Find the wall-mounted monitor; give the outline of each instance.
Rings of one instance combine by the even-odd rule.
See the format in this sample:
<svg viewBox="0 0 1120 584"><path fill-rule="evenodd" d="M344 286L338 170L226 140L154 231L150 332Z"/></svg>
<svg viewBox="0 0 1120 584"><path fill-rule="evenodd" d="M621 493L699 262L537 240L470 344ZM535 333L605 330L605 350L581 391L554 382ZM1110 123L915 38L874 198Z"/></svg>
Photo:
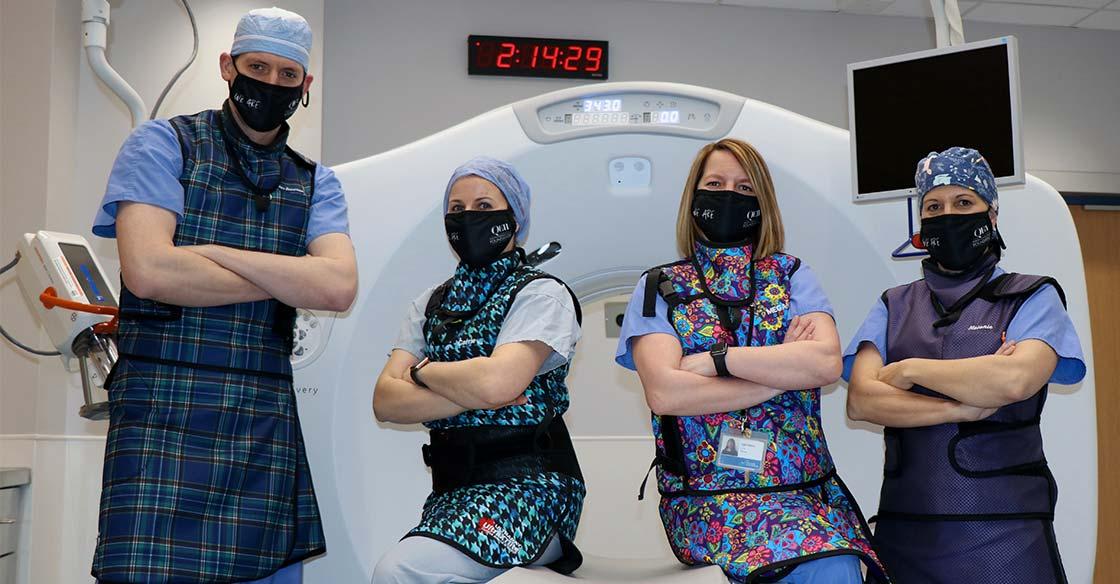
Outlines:
<svg viewBox="0 0 1120 584"><path fill-rule="evenodd" d="M991 166L998 186L1025 182L1022 148L1018 54L1016 38L1009 36L852 64L848 65L849 122L852 158L853 201L862 201L915 196L914 173L917 162L928 153L954 146L973 147L983 154Z"/></svg>

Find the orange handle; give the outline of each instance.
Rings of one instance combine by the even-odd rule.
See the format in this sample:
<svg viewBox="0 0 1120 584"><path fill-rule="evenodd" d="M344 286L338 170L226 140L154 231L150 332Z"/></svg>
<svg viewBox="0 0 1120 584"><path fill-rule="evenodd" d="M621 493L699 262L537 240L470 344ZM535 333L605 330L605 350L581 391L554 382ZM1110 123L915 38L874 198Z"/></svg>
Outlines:
<svg viewBox="0 0 1120 584"><path fill-rule="evenodd" d="M114 307L93 305L59 298L56 291L53 287L47 287L40 295L39 299L48 310L58 307L81 312L104 315L117 316L119 312L118 308Z"/></svg>
<svg viewBox="0 0 1120 584"><path fill-rule="evenodd" d="M113 315L112 320L96 324L92 328L94 333L104 335L112 336L117 334L118 330L118 317Z"/></svg>

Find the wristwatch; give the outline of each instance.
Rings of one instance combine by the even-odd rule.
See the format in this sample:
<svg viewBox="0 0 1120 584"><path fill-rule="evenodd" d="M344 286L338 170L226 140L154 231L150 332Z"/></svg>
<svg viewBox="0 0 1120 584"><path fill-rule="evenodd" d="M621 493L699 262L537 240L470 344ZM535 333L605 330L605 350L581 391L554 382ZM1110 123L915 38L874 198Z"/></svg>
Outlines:
<svg viewBox="0 0 1120 584"><path fill-rule="evenodd" d="M418 371L430 363L430 359L426 357L422 360L409 368L409 373L413 383L423 388L430 389L428 385L421 380L418 374Z"/></svg>
<svg viewBox="0 0 1120 584"><path fill-rule="evenodd" d="M713 360L718 377L731 377L731 374L726 365L726 357L728 349L727 343L723 342L719 342L711 347L709 352Z"/></svg>

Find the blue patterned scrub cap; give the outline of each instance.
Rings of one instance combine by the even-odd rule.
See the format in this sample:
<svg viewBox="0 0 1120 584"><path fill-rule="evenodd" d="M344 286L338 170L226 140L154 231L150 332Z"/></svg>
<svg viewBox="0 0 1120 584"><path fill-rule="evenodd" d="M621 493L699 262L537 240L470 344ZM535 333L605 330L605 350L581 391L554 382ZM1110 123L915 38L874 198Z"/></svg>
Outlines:
<svg viewBox="0 0 1120 584"><path fill-rule="evenodd" d="M530 221L530 187L518 171L508 162L485 156L480 156L472 159L456 169L447 184L443 204L443 212L447 213L450 193L455 182L466 176L477 176L494 184L503 194L508 203L518 225L517 244L523 244L527 237Z"/></svg>
<svg viewBox="0 0 1120 584"><path fill-rule="evenodd" d="M970 189L989 204L993 211L998 212L998 193L992 171L988 163L977 150L963 147L952 147L940 152L931 152L918 163L915 175L915 183L920 202L929 191L939 186L948 185L956 185Z"/></svg>
<svg viewBox="0 0 1120 584"><path fill-rule="evenodd" d="M290 59L300 64L305 72L309 69L312 40L312 31L306 20L298 14L276 7L251 10L240 19L235 34L230 54L234 56L250 52L264 52Z"/></svg>

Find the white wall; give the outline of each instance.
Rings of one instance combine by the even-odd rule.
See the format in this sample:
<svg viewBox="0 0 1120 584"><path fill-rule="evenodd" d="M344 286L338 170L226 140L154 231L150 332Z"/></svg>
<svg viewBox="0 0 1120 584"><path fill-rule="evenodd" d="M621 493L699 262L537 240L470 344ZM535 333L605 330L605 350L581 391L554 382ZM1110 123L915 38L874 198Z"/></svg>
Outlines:
<svg viewBox="0 0 1120 584"><path fill-rule="evenodd" d="M611 42L611 81L674 81L716 88L768 102L839 127L847 127L846 63L934 47L932 26L924 19L778 10L717 5L629 0L381 0L332 0L326 8L329 93L324 116L324 161L334 164L364 157L419 139L496 106L584 81L468 77L466 71L466 36L477 34L606 39ZM1120 32L965 22L966 39L977 40L1009 34L1019 37L1022 60L1022 85L1027 169L1062 189L1120 192L1120 82L1115 56L1120 55ZM947 99L964 99L947 91Z"/></svg>
<svg viewBox="0 0 1120 584"><path fill-rule="evenodd" d="M13 257L18 234L43 229L79 233L90 239L107 270L115 273L118 267L114 242L93 238L89 229L116 152L130 130L127 109L91 74L80 46L80 3L75 0L0 0L0 71L4 72L0 93L0 174L0 262ZM90 581L89 568L96 532L97 502L106 423L82 420L76 413L82 401L78 377L64 372L57 358L32 359L0 340L0 465L32 466L30 556L23 568L23 583L48 584ZM151 107L172 74L190 56L191 40L188 18L177 0L115 0L112 5L108 58ZM238 17L249 9L277 5L304 14L316 32L311 73L322 72L323 0L191 0L201 33L199 58L166 99L160 113L166 117L220 106L228 91L217 70L218 55L229 48ZM10 273L0 279L0 316L5 327L25 342L44 348L50 344L29 312ZM293 117L292 147L316 159L321 151L321 85L314 85L311 107Z"/></svg>

